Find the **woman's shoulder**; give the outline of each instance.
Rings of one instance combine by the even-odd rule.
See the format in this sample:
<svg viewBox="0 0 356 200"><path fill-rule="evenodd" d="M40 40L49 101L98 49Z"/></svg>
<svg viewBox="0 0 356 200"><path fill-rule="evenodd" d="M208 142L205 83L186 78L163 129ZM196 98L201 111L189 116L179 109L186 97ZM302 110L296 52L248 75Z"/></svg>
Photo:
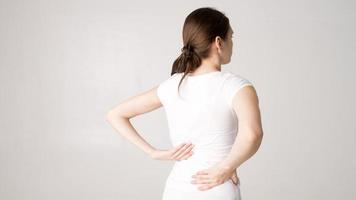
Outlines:
<svg viewBox="0 0 356 200"><path fill-rule="evenodd" d="M157 89L157 94L163 105L167 105L168 101L169 101L169 97L171 93L171 86L174 85L175 80L177 79L178 75L177 73L171 75L167 77L166 77L159 82Z"/></svg>
<svg viewBox="0 0 356 200"><path fill-rule="evenodd" d="M221 73L220 77L221 79L224 83L225 84L242 83L251 83L251 81L243 75L230 71L225 71Z"/></svg>
<svg viewBox="0 0 356 200"><path fill-rule="evenodd" d="M224 77L228 78L243 79L247 79L244 75L230 71L224 71L223 74Z"/></svg>
<svg viewBox="0 0 356 200"><path fill-rule="evenodd" d="M236 93L246 86L253 86L253 83L242 75L228 71L224 73L224 78L222 90L223 95L226 99L229 106L233 105L232 104L232 100Z"/></svg>
<svg viewBox="0 0 356 200"><path fill-rule="evenodd" d="M164 78L160 83L160 85L162 85L169 84L169 83L174 81L175 80L179 77L179 73L175 73L169 76Z"/></svg>

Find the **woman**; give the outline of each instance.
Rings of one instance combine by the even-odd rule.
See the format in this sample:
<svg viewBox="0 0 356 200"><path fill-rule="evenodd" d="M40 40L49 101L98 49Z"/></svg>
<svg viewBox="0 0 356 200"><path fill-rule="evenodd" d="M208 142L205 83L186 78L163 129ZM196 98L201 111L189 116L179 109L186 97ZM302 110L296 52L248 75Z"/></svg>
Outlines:
<svg viewBox="0 0 356 200"><path fill-rule="evenodd" d="M173 64L171 76L153 88L123 102L109 112L107 118L111 125L127 139L139 147L153 159L162 160L172 160L176 161L166 181L162 200L241 200L240 182L236 172L238 167L255 153L261 144L263 135L257 94L251 82L239 75L227 71L221 72L221 65L229 63L232 53L232 38L233 32L228 19L224 14L214 8L204 7L195 10L186 17L183 29L183 44L182 53ZM168 150L160 150L153 147L138 134L129 121L133 117L159 108L164 106L168 121L170 138L174 147Z"/></svg>

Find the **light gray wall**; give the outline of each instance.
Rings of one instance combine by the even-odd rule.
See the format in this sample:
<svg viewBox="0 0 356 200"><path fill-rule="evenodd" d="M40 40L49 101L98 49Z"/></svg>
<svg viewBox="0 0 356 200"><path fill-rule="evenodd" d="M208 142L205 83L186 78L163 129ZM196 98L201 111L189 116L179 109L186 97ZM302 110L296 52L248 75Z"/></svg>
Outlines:
<svg viewBox="0 0 356 200"><path fill-rule="evenodd" d="M254 83L259 96L264 130L264 140L257 154L240 168L241 190L244 199L284 200L355 199L356 172L355 151L356 140L355 109L356 96L355 91L355 8L355 1L274 1L144 1L10 1L0 0L0 76L1 80L0 123L0 199L9 200L64 200L90 199L125 200L160 199L172 162L150 160L145 154L114 131L105 118L107 110L126 98L149 89L169 77L172 63L179 53L182 46L181 31L185 17L194 9L204 6L214 6L227 14L235 31L233 61L222 68L242 75ZM169 148L168 129L163 108L132 119L133 124L142 136L158 148Z"/></svg>

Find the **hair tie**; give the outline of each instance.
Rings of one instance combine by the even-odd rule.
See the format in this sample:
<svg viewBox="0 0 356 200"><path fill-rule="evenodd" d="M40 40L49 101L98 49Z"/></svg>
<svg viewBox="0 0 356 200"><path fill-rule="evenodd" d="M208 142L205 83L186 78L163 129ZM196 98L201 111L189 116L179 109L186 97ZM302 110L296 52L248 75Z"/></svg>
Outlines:
<svg viewBox="0 0 356 200"><path fill-rule="evenodd" d="M189 54L193 53L193 49L194 49L192 45L188 43L186 45L185 44L181 50L183 54L184 53L187 55L191 55Z"/></svg>

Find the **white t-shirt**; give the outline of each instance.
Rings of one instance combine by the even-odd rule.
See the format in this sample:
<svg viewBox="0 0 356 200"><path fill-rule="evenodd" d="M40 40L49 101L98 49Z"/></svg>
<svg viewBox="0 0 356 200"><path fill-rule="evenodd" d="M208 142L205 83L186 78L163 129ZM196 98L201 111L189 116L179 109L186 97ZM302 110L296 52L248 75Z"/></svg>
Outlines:
<svg viewBox="0 0 356 200"><path fill-rule="evenodd" d="M193 149L194 154L187 159L175 163L172 170L167 179L166 186L164 192L164 200L179 199L194 200L236 199L238 188L232 182L228 182L207 193L199 193L195 185L190 184L191 176L200 170L210 167L224 159L229 153L235 140L237 134L238 122L237 116L232 106L232 100L235 94L242 88L246 86L252 86L251 82L239 75L226 71L215 71L206 73L201 75L187 76L183 80L178 94L178 85L184 73L177 73L160 83L157 89L157 94L165 110L167 118L169 130L169 134L172 144L176 146L184 142L192 142L195 146ZM178 199L177 195L180 195Z"/></svg>
<svg viewBox="0 0 356 200"><path fill-rule="evenodd" d="M198 134L197 130L205 131L205 135L210 132L219 132L224 133L233 131L237 131L237 118L232 106L232 100L235 94L242 88L253 84L248 80L241 76L228 71L216 71L198 75L185 77L180 86L180 92L178 95L178 84L184 73L176 73L167 79L160 83L157 90L157 94L165 110L167 118L171 141L173 145L177 145L182 142L188 141L192 141L193 137L193 133Z"/></svg>

